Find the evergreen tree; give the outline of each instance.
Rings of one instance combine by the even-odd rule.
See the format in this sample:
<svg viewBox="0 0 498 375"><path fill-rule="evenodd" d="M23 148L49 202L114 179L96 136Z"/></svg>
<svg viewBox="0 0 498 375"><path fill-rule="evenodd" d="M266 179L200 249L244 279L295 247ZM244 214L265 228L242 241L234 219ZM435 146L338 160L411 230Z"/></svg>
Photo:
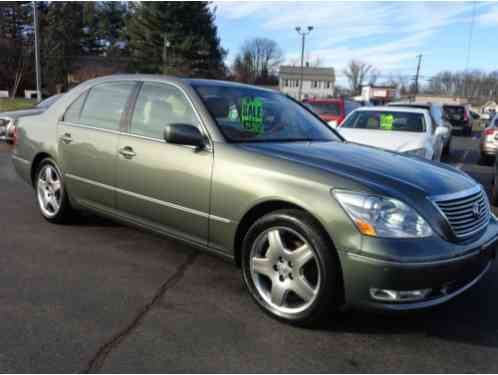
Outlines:
<svg viewBox="0 0 498 375"><path fill-rule="evenodd" d="M159 73L198 77L214 78L223 77L225 73L225 67L223 61L226 52L220 45L220 41L217 35L217 28L214 23L215 17L207 2L141 2L132 4L131 14L127 26L130 53L133 60L133 70L146 73Z"/></svg>
<svg viewBox="0 0 498 375"><path fill-rule="evenodd" d="M44 22L40 25L41 31L41 54L42 76L44 81L51 92L55 91L53 86L58 85L67 86L67 77L73 62L81 55L84 37L83 27L84 15L84 4L77 2L51 2L44 14Z"/></svg>

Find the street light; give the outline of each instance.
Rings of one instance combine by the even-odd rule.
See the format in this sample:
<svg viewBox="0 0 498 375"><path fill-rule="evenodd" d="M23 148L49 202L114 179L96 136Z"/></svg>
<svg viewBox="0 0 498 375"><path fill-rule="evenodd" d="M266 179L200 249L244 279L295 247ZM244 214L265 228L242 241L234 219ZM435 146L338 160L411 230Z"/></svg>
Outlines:
<svg viewBox="0 0 498 375"><path fill-rule="evenodd" d="M304 59L305 39L306 35L307 35L313 30L313 26L308 26L306 30L301 30L303 29L299 26L295 28L295 29L300 36L301 34L302 40L301 59L300 80L300 84L299 88L298 99L301 100L302 92L303 79L304 67Z"/></svg>

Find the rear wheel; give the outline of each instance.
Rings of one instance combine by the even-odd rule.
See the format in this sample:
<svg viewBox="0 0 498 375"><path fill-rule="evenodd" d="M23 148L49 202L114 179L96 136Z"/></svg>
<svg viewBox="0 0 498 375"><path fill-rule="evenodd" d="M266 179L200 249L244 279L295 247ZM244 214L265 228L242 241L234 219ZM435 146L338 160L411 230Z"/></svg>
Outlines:
<svg viewBox="0 0 498 375"><path fill-rule="evenodd" d="M56 164L51 159L47 158L40 163L36 176L35 184L37 201L40 211L43 217L47 220L54 223L63 223L68 221L72 213L72 209L69 202L62 178L62 174Z"/></svg>
<svg viewBox="0 0 498 375"><path fill-rule="evenodd" d="M249 230L244 240L242 259L242 269L244 281L253 298L261 308L272 316L289 323L308 326L317 322L337 307L342 299L341 277L339 263L334 250L316 221L304 212L297 210L279 210L265 216L256 222Z"/></svg>

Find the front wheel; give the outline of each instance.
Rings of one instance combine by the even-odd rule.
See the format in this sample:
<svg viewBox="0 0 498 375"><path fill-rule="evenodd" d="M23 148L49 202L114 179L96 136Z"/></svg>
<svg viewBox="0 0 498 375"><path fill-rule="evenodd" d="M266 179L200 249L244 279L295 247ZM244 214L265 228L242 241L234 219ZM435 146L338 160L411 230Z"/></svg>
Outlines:
<svg viewBox="0 0 498 375"><path fill-rule="evenodd" d="M42 216L47 220L54 223L64 223L70 220L72 210L67 195L60 170L52 160L47 158L41 162L36 175L36 183L35 183L37 202Z"/></svg>
<svg viewBox="0 0 498 375"><path fill-rule="evenodd" d="M243 279L252 297L263 310L272 316L292 324L308 326L312 325L338 307L342 297L340 266L335 250L321 228L313 218L300 210L279 210L262 217L248 231L243 244L242 265Z"/></svg>

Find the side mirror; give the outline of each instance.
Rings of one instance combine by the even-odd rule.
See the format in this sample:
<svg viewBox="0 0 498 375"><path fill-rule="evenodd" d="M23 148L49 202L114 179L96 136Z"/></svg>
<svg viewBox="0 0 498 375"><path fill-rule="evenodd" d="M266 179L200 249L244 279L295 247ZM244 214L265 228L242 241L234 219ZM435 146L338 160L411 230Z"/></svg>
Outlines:
<svg viewBox="0 0 498 375"><path fill-rule="evenodd" d="M444 137L448 135L448 129L446 127L442 126L438 126L435 131L435 136L437 136Z"/></svg>
<svg viewBox="0 0 498 375"><path fill-rule="evenodd" d="M164 140L169 143L182 145L186 145L193 146L201 148L205 146L205 142L204 137L200 131L197 127L189 124L183 124L177 123L175 124L169 124L165 126L164 131Z"/></svg>

